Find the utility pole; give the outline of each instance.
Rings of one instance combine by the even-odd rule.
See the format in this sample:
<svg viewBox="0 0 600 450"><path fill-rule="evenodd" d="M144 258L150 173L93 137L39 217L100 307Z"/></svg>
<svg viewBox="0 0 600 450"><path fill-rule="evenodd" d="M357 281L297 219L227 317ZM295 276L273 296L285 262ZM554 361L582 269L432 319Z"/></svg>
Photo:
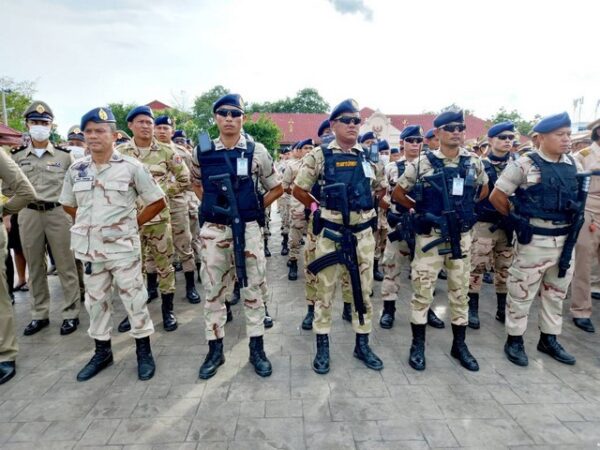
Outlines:
<svg viewBox="0 0 600 450"><path fill-rule="evenodd" d="M8 125L8 120L7 113L8 115L6 104L6 94L12 92L11 90L3 88L1 88L2 96L2 103L3 119L4 125Z"/></svg>

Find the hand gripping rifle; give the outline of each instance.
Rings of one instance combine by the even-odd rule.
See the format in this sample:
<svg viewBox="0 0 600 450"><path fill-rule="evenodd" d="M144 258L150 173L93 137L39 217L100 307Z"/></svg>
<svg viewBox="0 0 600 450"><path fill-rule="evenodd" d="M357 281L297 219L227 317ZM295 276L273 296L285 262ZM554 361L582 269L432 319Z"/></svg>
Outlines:
<svg viewBox="0 0 600 450"><path fill-rule="evenodd" d="M416 244L414 222L413 214L407 211L399 214L393 212L389 212L387 217L389 225L394 228L394 231L388 234L388 238L390 242L401 241L405 241L410 251L410 259L413 260L415 251Z"/></svg>

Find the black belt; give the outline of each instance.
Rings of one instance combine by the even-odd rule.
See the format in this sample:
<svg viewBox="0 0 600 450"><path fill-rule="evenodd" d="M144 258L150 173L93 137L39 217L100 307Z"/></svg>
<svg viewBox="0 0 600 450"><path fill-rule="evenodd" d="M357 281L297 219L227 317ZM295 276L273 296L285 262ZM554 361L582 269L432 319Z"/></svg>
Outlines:
<svg viewBox="0 0 600 450"><path fill-rule="evenodd" d="M530 225L532 232L532 234L536 235L549 236L561 236L569 234L571 227L555 228L544 228Z"/></svg>
<svg viewBox="0 0 600 450"><path fill-rule="evenodd" d="M56 202L39 202L35 203L31 203L27 205L27 209L32 209L38 211L49 211L61 205L60 203Z"/></svg>
<svg viewBox="0 0 600 450"><path fill-rule="evenodd" d="M378 219L374 218L364 223L353 225L346 227L344 225L333 222L325 219L321 219L323 227L329 229L333 231L339 232L343 228L349 229L352 233L356 233L360 232L369 228L373 228L375 225L377 220Z"/></svg>

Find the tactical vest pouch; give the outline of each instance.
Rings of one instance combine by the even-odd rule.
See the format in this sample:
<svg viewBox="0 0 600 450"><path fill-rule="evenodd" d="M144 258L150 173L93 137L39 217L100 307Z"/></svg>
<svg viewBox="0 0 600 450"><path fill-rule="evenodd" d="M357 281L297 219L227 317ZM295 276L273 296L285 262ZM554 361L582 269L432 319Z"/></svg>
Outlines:
<svg viewBox="0 0 600 450"><path fill-rule="evenodd" d="M319 236L323 228L323 222L321 218L321 213L320 209L317 209L313 214L313 232L314 236Z"/></svg>

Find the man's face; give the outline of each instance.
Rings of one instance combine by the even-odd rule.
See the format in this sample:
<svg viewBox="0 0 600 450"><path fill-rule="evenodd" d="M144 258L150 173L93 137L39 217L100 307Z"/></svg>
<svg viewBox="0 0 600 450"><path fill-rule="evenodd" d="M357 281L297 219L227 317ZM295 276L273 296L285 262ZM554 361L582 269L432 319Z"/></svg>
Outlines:
<svg viewBox="0 0 600 450"><path fill-rule="evenodd" d="M404 153L407 160L412 160L418 157L420 153L422 148L423 138L416 136L406 137L403 141L404 147Z"/></svg>
<svg viewBox="0 0 600 450"><path fill-rule="evenodd" d="M428 139L428 143L429 147L431 150L435 150L439 148L440 144L440 141L438 137L436 136L431 137L433 138Z"/></svg>
<svg viewBox="0 0 600 450"><path fill-rule="evenodd" d="M245 116L241 110L232 106L223 105L215 113L214 117L221 136L233 136L240 135Z"/></svg>
<svg viewBox="0 0 600 450"><path fill-rule="evenodd" d="M377 141L374 139L368 139L364 141L363 141L361 145L366 148L370 148L372 144L376 143Z"/></svg>
<svg viewBox="0 0 600 450"><path fill-rule="evenodd" d="M87 148L92 154L97 153L104 153L112 150L117 134L116 132L112 132L109 124L105 123L97 123L90 121L86 125L83 131Z"/></svg>
<svg viewBox="0 0 600 450"><path fill-rule="evenodd" d="M463 123L450 123L435 130L436 135L439 139L440 145L451 148L460 146L464 141L464 135L465 127Z"/></svg>
<svg viewBox="0 0 600 450"><path fill-rule="evenodd" d="M171 138L173 134L173 126L164 124L154 126L154 134L157 139L158 140L163 143L167 143L167 144L171 142Z"/></svg>
<svg viewBox="0 0 600 450"><path fill-rule="evenodd" d="M390 156L390 160L391 162L395 162L399 160L402 156L403 155L399 152L395 152L397 153L391 153Z"/></svg>
<svg viewBox="0 0 600 450"><path fill-rule="evenodd" d="M181 145L187 148L186 138L176 138L172 141L176 144Z"/></svg>
<svg viewBox="0 0 600 450"><path fill-rule="evenodd" d="M312 145L304 145L300 150L301 154L301 158L302 157L314 149L314 146Z"/></svg>
<svg viewBox="0 0 600 450"><path fill-rule="evenodd" d="M345 113L332 121L332 129L338 141L349 142L353 141L356 143L358 137L360 124L361 120L358 113L350 114L352 113Z"/></svg>
<svg viewBox="0 0 600 450"><path fill-rule="evenodd" d="M69 146L80 147L85 148L85 144L84 142L77 139L72 139L67 141L67 146Z"/></svg>
<svg viewBox="0 0 600 450"><path fill-rule="evenodd" d="M153 119L146 115L140 114L134 118L131 122L128 122L128 127L132 132L134 136L143 139L147 140L152 138L154 129L154 124Z"/></svg>
<svg viewBox="0 0 600 450"><path fill-rule="evenodd" d="M552 132L539 135L539 140L540 148L546 153L550 155L559 155L566 154L570 151L571 143L571 131L570 127L562 127Z"/></svg>
<svg viewBox="0 0 600 450"><path fill-rule="evenodd" d="M504 153L511 151L513 142L515 135L513 132L505 131L490 139L491 141L492 149L497 152Z"/></svg>

